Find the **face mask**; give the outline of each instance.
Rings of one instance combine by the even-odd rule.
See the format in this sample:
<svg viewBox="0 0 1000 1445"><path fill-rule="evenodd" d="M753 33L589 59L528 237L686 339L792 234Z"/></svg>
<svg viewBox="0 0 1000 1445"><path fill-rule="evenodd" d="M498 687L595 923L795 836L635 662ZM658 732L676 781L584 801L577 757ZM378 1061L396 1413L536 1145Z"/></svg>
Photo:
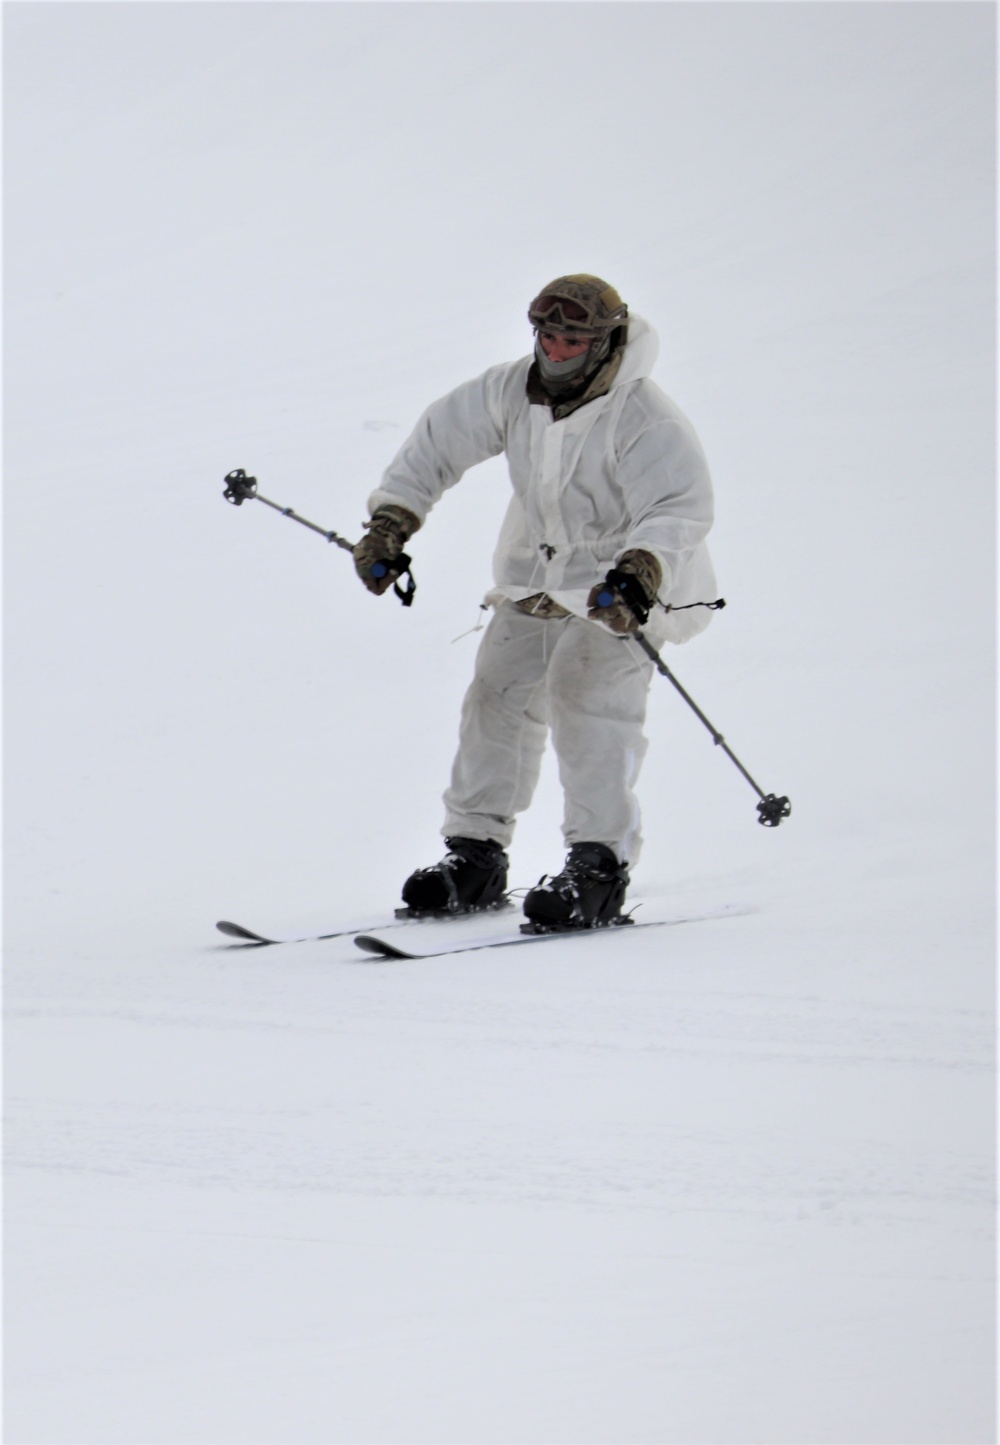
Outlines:
<svg viewBox="0 0 1000 1445"><path fill-rule="evenodd" d="M575 357L569 357L569 361L550 361L542 349L542 342L535 338L535 357L540 372L546 381L568 381L586 369L592 360L592 345Z"/></svg>
<svg viewBox="0 0 1000 1445"><path fill-rule="evenodd" d="M545 354L539 339L535 341L535 355L541 375L545 382L561 384L575 379L592 365L594 346L577 356L561 362L551 361Z"/></svg>

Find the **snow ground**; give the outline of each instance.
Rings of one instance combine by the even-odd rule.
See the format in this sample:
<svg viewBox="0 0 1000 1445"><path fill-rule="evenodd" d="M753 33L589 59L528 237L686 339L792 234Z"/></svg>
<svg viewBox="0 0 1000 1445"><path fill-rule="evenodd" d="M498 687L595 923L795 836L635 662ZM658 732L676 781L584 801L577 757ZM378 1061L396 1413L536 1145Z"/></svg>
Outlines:
<svg viewBox="0 0 1000 1445"><path fill-rule="evenodd" d="M994 1439L994 760L994 7L980 4L12 4L6 5L6 1438L12 1442L651 1442L885 1445ZM714 554L728 610L670 663L765 788L792 795L795 816L775 833L755 827L754 797L666 684L654 679L644 795L647 845L634 888L650 913L741 904L741 914L679 928L397 965L365 960L348 940L263 951L226 946L211 924L225 915L259 926L384 911L411 866L438 856L438 809L476 639L450 640L474 624L507 487L500 461L476 470L441 506L413 546L420 593L411 613L362 593L344 556L261 507L222 504L223 473L245 465L267 495L351 536L381 470L428 399L529 344L523 310L543 280L574 268L604 273L662 333L658 380L695 420L718 480ZM514 845L515 881L529 884L561 858L558 791L551 769Z"/></svg>

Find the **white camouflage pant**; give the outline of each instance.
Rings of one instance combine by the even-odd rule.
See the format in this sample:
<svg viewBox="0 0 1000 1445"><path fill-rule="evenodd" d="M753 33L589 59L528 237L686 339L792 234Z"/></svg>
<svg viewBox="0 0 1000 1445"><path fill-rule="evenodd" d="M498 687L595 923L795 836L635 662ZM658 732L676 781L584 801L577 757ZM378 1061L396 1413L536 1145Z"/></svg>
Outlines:
<svg viewBox="0 0 1000 1445"><path fill-rule="evenodd" d="M516 816L529 806L538 778L547 736L550 728L565 798L563 832L567 847L582 841L606 844L620 861L635 863L641 848L639 807L632 790L648 745L642 731L652 665L633 643L577 616L545 619L528 615L509 603L500 606L489 623L478 652L474 678L463 703L459 747L445 799L446 817L442 835L495 840L507 848L512 840Z"/></svg>

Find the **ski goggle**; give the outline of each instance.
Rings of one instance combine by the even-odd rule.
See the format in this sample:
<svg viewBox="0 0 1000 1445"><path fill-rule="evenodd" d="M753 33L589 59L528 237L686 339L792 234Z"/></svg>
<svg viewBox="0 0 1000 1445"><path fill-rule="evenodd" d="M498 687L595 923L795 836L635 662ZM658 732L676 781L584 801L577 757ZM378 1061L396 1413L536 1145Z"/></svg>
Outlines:
<svg viewBox="0 0 1000 1445"><path fill-rule="evenodd" d="M539 328L586 332L595 335L623 322L626 316L613 316L599 315L595 306L588 306L578 300L555 293L541 295L534 300L529 308L528 317L533 326Z"/></svg>
<svg viewBox="0 0 1000 1445"><path fill-rule="evenodd" d="M593 311L577 301L557 295L545 295L536 299L529 309L529 319L535 327L552 328L563 330L586 330L592 333L597 330Z"/></svg>

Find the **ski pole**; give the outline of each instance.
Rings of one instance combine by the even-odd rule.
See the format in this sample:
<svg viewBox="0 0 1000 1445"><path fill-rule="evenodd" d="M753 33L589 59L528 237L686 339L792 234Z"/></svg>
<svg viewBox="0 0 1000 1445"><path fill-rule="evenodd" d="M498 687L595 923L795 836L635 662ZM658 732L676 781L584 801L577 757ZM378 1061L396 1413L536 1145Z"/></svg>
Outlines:
<svg viewBox="0 0 1000 1445"><path fill-rule="evenodd" d="M260 494L257 489L257 479L249 476L242 467L229 472L225 478L224 498L237 507L247 500L257 500L276 511L317 533L344 550L353 553L355 544L344 538L334 531L325 529L299 515L290 507L284 507ZM404 606L411 606L417 586L411 572L411 557L401 552L395 559L377 559L370 568L372 576L379 580L391 572L409 577L405 591L394 580L394 591Z"/></svg>
<svg viewBox="0 0 1000 1445"><path fill-rule="evenodd" d="M760 798L757 806L759 824L771 828L776 827L791 814L791 805L788 796L777 796L773 793L765 794L746 768L727 744L723 735L717 730L669 668L661 656L640 630L632 635L642 650L651 660L659 673L667 678L710 733L716 746L720 746ZM648 618L648 608L638 604L631 586L629 574L617 574L624 580L611 582L603 588L596 598L597 606L607 608L621 595L643 624ZM720 598L717 602L691 605L703 605L713 609L724 607L724 600Z"/></svg>

